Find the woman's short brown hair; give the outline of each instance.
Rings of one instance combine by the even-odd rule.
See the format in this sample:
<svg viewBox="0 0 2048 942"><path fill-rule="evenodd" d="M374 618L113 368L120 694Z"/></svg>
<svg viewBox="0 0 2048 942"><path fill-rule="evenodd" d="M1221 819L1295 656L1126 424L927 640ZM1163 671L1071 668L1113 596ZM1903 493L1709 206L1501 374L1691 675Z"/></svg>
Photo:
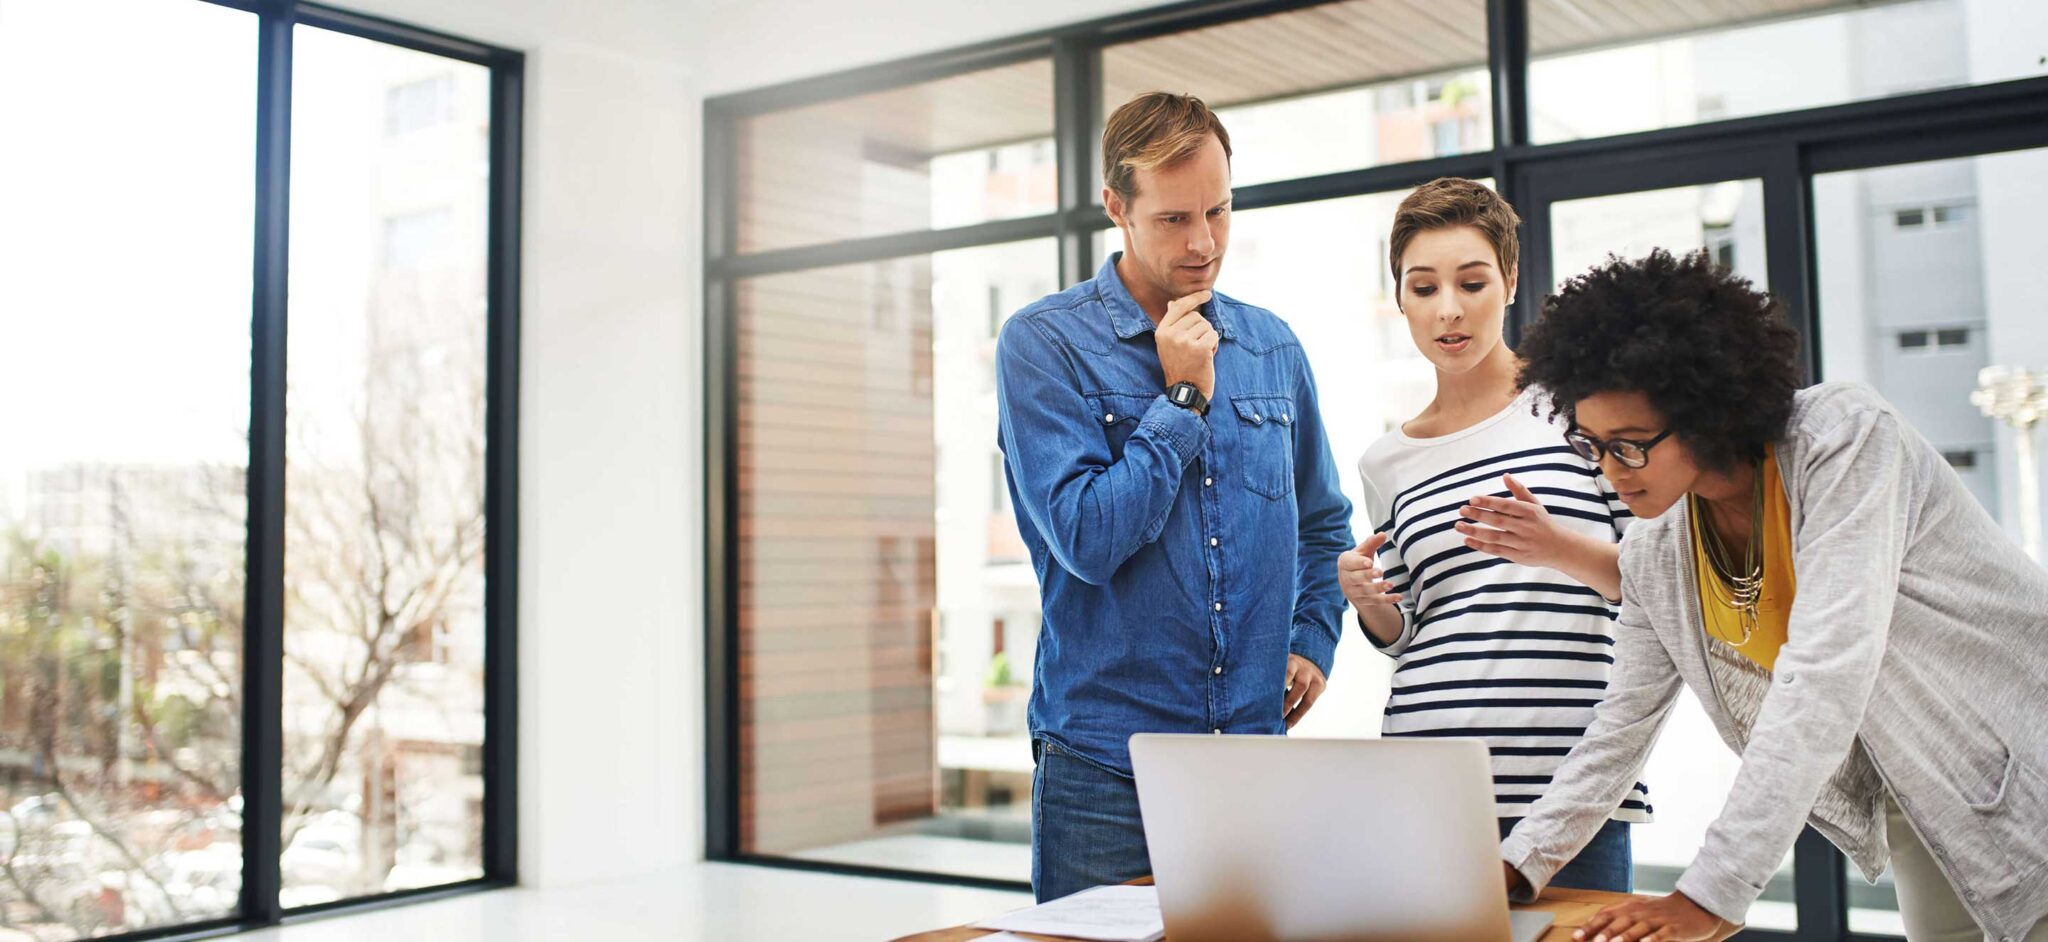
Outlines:
<svg viewBox="0 0 2048 942"><path fill-rule="evenodd" d="M1140 94L1117 108L1106 121L1102 139L1104 185L1127 203L1136 196L1135 173L1140 170L1154 170L1184 161L1200 149L1208 136L1215 135L1228 158L1231 154L1230 136L1220 121L1204 102L1195 96L1156 91Z"/></svg>
<svg viewBox="0 0 2048 942"><path fill-rule="evenodd" d="M1477 228L1495 249L1503 278L1513 275L1517 270L1519 251L1517 230L1520 220L1513 208L1495 192L1482 184L1462 178L1443 177L1422 185L1402 201L1396 211L1390 237L1388 262L1395 279L1397 298L1401 281L1401 259L1408 245L1418 233L1442 228L1467 225Z"/></svg>

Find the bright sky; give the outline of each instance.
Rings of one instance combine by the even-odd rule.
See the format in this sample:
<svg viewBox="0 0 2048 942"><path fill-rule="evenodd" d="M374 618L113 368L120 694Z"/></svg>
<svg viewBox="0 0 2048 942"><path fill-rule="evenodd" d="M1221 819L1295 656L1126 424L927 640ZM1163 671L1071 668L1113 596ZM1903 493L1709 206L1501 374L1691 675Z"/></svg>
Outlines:
<svg viewBox="0 0 2048 942"><path fill-rule="evenodd" d="M0 358L0 479L23 468L72 461L227 461L243 455L247 410L256 17L208 4L134 0L79 4L0 0L0 130L13 144L0 153Z"/></svg>
<svg viewBox="0 0 2048 942"><path fill-rule="evenodd" d="M0 148L0 512L19 506L25 471L77 462L180 464L247 461L257 25L254 15L189 0L110 0L92 5L0 0L0 135L19 145ZM483 165L463 148L473 137L386 138L387 88L417 78L457 74L458 116L482 115L487 87L484 69L302 26L295 36L291 371L293 426L323 429L315 443L347 438L363 375L363 330L387 215L448 205L473 216L450 237L474 236L480 253Z"/></svg>

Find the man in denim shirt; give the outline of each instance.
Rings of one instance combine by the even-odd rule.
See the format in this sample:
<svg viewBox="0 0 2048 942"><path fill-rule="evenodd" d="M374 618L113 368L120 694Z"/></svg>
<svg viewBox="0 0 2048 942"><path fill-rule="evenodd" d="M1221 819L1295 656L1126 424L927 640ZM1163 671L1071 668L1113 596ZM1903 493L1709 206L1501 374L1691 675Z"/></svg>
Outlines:
<svg viewBox="0 0 2048 942"><path fill-rule="evenodd" d="M1117 108L1104 129L1105 207L1126 241L1091 280L1032 304L1005 324L997 347L999 434L1012 502L1041 587L1043 612L1029 716L1037 765L1033 785L1033 886L1040 901L1150 873L1127 742L1137 732L1281 734L1310 709L1326 682L1345 604L1336 580L1336 558L1350 546L1349 503L1340 493L1306 358L1293 332L1272 313L1211 292L1226 247L1231 199L1228 133L1198 98L1151 92Z"/></svg>

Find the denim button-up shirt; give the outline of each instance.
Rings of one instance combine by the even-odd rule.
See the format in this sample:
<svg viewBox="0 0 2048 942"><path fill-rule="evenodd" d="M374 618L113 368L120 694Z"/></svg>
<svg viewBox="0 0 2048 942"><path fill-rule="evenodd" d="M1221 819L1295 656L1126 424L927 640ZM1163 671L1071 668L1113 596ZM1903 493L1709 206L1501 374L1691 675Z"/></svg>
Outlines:
<svg viewBox="0 0 2048 942"><path fill-rule="evenodd" d="M1041 588L1043 614L1029 714L1031 733L1100 765L1129 775L1128 737L1137 732L1281 733L1287 654L1300 654L1328 675L1345 604L1336 580L1336 559L1350 544L1350 505L1339 489L1308 363L1294 333L1275 314L1216 293L1202 311L1220 335L1213 400L1206 417L1167 402L1150 320L1118 279L1114 254L1093 279L1030 305L1005 323L997 348L998 430L1011 500Z"/></svg>

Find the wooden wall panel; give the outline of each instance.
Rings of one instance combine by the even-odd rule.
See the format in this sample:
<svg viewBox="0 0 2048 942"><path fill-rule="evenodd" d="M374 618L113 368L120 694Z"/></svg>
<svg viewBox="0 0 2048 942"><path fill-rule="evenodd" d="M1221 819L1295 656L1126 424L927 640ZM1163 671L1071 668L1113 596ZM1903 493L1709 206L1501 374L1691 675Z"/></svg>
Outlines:
<svg viewBox="0 0 2048 942"><path fill-rule="evenodd" d="M882 824L932 815L938 801L933 697L933 611L936 601L935 484L929 259L913 258L751 279L739 286L738 435L742 849L748 853L789 854L868 837Z"/></svg>

